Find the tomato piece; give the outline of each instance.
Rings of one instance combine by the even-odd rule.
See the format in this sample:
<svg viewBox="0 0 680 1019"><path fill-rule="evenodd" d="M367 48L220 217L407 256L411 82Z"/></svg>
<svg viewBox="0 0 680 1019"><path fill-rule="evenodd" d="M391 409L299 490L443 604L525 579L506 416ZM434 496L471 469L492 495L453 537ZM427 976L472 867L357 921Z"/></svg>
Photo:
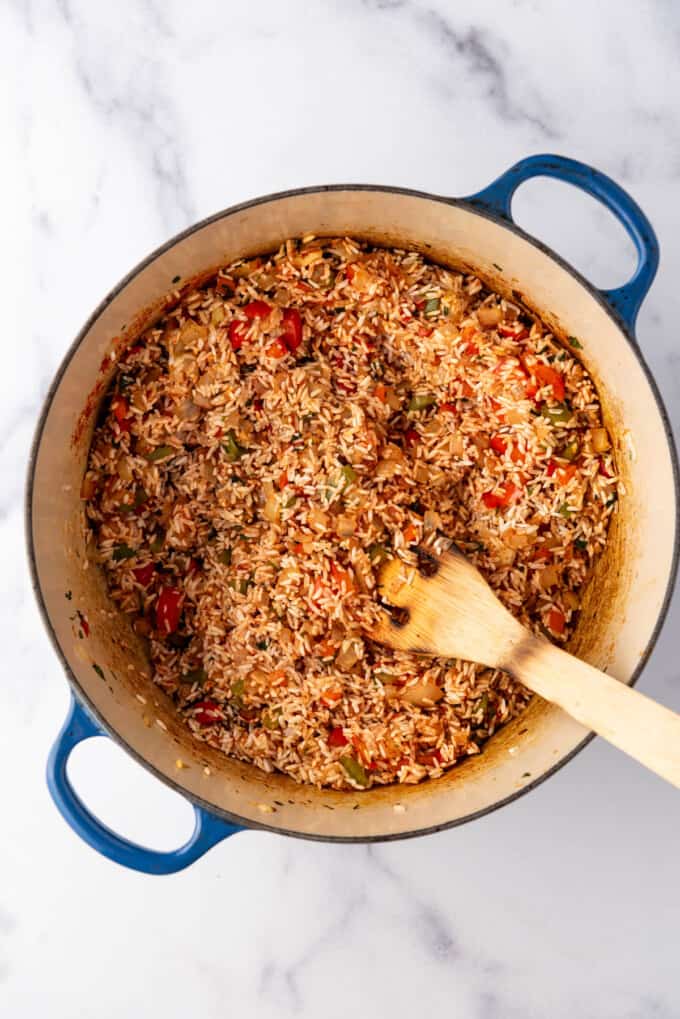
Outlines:
<svg viewBox="0 0 680 1019"><path fill-rule="evenodd" d="M512 482L507 482L496 491L490 491L483 493L482 498L485 506L490 509L501 507L506 507L516 500L520 492L520 488Z"/></svg>
<svg viewBox="0 0 680 1019"><path fill-rule="evenodd" d="M279 477L278 482L278 487L281 492L284 489L288 483L288 475L285 469Z"/></svg>
<svg viewBox="0 0 680 1019"><path fill-rule="evenodd" d="M194 712L193 717L198 721L201 726L208 726L216 723L221 720L221 715L219 706L214 700L206 699L196 703L193 707Z"/></svg>
<svg viewBox="0 0 680 1019"><path fill-rule="evenodd" d="M355 588L353 575L351 571L342 567L334 561L331 564L330 572L333 579L342 593L351 593Z"/></svg>
<svg viewBox="0 0 680 1019"><path fill-rule="evenodd" d="M529 331L523 327L518 330L505 325L499 325L498 330L499 334L505 337L514 339L517 341L527 338L529 335Z"/></svg>
<svg viewBox="0 0 680 1019"><path fill-rule="evenodd" d="M557 480L562 487L566 486L575 475L578 469L578 464L569 464L561 467L557 470Z"/></svg>
<svg viewBox="0 0 680 1019"><path fill-rule="evenodd" d="M511 482L507 482L503 489L503 496L501 505L507 506L516 501L519 496L521 491L520 487Z"/></svg>
<svg viewBox="0 0 680 1019"><path fill-rule="evenodd" d="M552 477L557 469L557 465L556 460L550 459L547 465L546 472L547 477Z"/></svg>
<svg viewBox="0 0 680 1019"><path fill-rule="evenodd" d="M129 406L126 400L121 395L115 395L111 401L111 410L116 420L121 431L126 432L130 431L131 422L129 418Z"/></svg>
<svg viewBox="0 0 680 1019"><path fill-rule="evenodd" d="M613 476L611 472L607 468L603 460L599 460L598 473L607 478L612 478Z"/></svg>
<svg viewBox="0 0 680 1019"><path fill-rule="evenodd" d="M422 753L417 756L417 763L426 766L434 766L443 762L443 757L441 753L437 748L435 750Z"/></svg>
<svg viewBox="0 0 680 1019"><path fill-rule="evenodd" d="M374 395L383 403L385 403L387 398L387 391L386 386L382 384L377 384L374 390Z"/></svg>
<svg viewBox="0 0 680 1019"><path fill-rule="evenodd" d="M242 346L248 331L248 323L238 320L232 320L228 328L228 338L232 348L236 353Z"/></svg>
<svg viewBox="0 0 680 1019"><path fill-rule="evenodd" d="M455 413L457 410L455 403L447 402L443 402L438 405L439 410L444 411L450 413Z"/></svg>
<svg viewBox="0 0 680 1019"><path fill-rule="evenodd" d="M403 532L403 536L405 544L408 545L412 544L416 541L418 533L415 524L409 523L406 527Z"/></svg>
<svg viewBox="0 0 680 1019"><path fill-rule="evenodd" d="M155 572L155 564L152 562L144 566L133 569L133 574L137 582L144 587L148 587Z"/></svg>
<svg viewBox="0 0 680 1019"><path fill-rule="evenodd" d="M461 337L465 343L470 343L477 333L477 329L475 325L469 324L463 327L461 331Z"/></svg>
<svg viewBox="0 0 680 1019"><path fill-rule="evenodd" d="M535 550L532 555L532 561L546 561L552 559L552 552L548 547L543 546Z"/></svg>
<svg viewBox="0 0 680 1019"><path fill-rule="evenodd" d="M283 331L280 338L291 353L294 353L302 343L302 320L299 312L295 308L284 309L282 320L282 327Z"/></svg>
<svg viewBox="0 0 680 1019"><path fill-rule="evenodd" d="M418 444L420 440L420 436L418 432L414 429L410 428L405 431L404 436L405 440L408 445L412 447Z"/></svg>
<svg viewBox="0 0 680 1019"><path fill-rule="evenodd" d="M242 310L245 315L248 319L260 319L268 317L272 310L270 305L263 301L259 300L255 300L244 306Z"/></svg>
<svg viewBox="0 0 680 1019"><path fill-rule="evenodd" d="M342 728L338 727L331 729L328 739L328 745L334 747L341 747L347 745L349 741L345 736Z"/></svg>
<svg viewBox="0 0 680 1019"><path fill-rule="evenodd" d="M551 366L542 363L538 363L534 366L533 373L540 382L546 385L550 385L556 400L562 402L565 396L565 387L564 380L561 374Z"/></svg>
<svg viewBox="0 0 680 1019"><path fill-rule="evenodd" d="M341 690L334 688L329 688L323 692L322 699L329 707L341 700L343 695Z"/></svg>
<svg viewBox="0 0 680 1019"><path fill-rule="evenodd" d="M279 359L285 356L288 352L288 350L283 339L282 338L278 338L269 345L266 352L269 356Z"/></svg>
<svg viewBox="0 0 680 1019"><path fill-rule="evenodd" d="M548 614L547 623L550 630L558 635L563 635L565 630L566 622L564 614L560 611L552 608Z"/></svg>
<svg viewBox="0 0 680 1019"><path fill-rule="evenodd" d="M507 450L507 442L503 437L499 436L494 436L490 441L490 445L493 450L500 455L504 455Z"/></svg>
<svg viewBox="0 0 680 1019"><path fill-rule="evenodd" d="M156 605L156 622L158 630L165 634L169 634L173 632L177 629L179 622L183 597L182 592L174 588L168 587L163 587L160 591Z"/></svg>
<svg viewBox="0 0 680 1019"><path fill-rule="evenodd" d="M354 278L356 270L356 266L350 264L345 267L345 274L348 280L352 282Z"/></svg>

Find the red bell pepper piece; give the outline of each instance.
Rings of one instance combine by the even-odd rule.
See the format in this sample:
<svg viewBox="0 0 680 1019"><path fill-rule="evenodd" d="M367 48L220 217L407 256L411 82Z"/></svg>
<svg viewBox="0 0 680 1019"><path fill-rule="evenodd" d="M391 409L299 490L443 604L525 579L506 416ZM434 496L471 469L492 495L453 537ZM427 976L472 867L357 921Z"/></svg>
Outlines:
<svg viewBox="0 0 680 1019"><path fill-rule="evenodd" d="M232 320L228 328L228 338L233 350L238 351L242 346L248 330L248 323L238 320Z"/></svg>
<svg viewBox="0 0 680 1019"><path fill-rule="evenodd" d="M414 429L411 428L406 430L404 434L405 440L408 445L412 447L418 444L420 440L420 436L418 432Z"/></svg>
<svg viewBox="0 0 680 1019"><path fill-rule="evenodd" d="M331 729L328 739L328 745L334 747L341 747L348 744L348 740L345 736L342 728L338 727Z"/></svg>
<svg viewBox="0 0 680 1019"><path fill-rule="evenodd" d="M268 317L271 311L271 306L265 302L260 300L249 302L242 310L245 315L248 319L259 319Z"/></svg>
<svg viewBox="0 0 680 1019"><path fill-rule="evenodd" d="M182 592L174 588L164 587L160 591L156 605L156 622L158 630L163 634L167 635L173 632L177 629L179 622L183 597Z"/></svg>
<svg viewBox="0 0 680 1019"><path fill-rule="evenodd" d="M499 325L498 330L499 334L508 338L513 338L517 341L527 338L529 335L529 331L525 328L520 328L519 330L511 328L505 325Z"/></svg>
<svg viewBox="0 0 680 1019"><path fill-rule="evenodd" d="M298 348L302 342L302 320L299 312L293 308L289 308L284 310L282 318L282 330L281 338L290 352L294 353Z"/></svg>
<svg viewBox="0 0 680 1019"><path fill-rule="evenodd" d="M193 717L198 721L201 726L208 726L220 721L221 717L219 705L214 700L206 699L195 704Z"/></svg>
<svg viewBox="0 0 680 1019"><path fill-rule="evenodd" d="M155 564L152 561L144 566L133 569L133 574L137 582L144 587L148 587L155 572Z"/></svg>
<svg viewBox="0 0 680 1019"><path fill-rule="evenodd" d="M434 749L436 750L426 752L419 754L417 759L418 763L427 766L432 766L443 763L443 757L439 749Z"/></svg>
<svg viewBox="0 0 680 1019"><path fill-rule="evenodd" d="M121 395L115 395L111 401L111 410L116 420L121 431L126 432L130 431L131 422L129 416L129 407L127 402Z"/></svg>
<svg viewBox="0 0 680 1019"><path fill-rule="evenodd" d="M550 630L558 635L562 635L565 630L566 622L564 614L560 611L552 608L548 614L548 627Z"/></svg>

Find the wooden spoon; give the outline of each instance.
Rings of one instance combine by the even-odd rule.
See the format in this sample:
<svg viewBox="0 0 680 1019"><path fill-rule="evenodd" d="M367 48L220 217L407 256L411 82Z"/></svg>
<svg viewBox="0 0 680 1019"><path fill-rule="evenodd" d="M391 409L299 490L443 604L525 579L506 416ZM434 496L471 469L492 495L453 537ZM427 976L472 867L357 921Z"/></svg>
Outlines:
<svg viewBox="0 0 680 1019"><path fill-rule="evenodd" d="M369 635L373 640L397 649L419 654L460 658L504 670L545 699L556 704L584 726L592 730L680 789L680 716L669 709L530 632L509 613L474 566L444 538L437 538L432 549L418 548L418 566L411 566L398 559L390 560L381 570L378 587L387 609Z"/></svg>

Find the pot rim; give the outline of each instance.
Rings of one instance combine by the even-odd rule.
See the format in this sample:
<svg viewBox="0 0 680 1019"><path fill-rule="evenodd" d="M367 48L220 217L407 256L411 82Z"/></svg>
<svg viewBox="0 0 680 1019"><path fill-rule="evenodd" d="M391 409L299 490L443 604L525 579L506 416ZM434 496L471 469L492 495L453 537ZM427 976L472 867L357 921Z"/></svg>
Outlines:
<svg viewBox="0 0 680 1019"><path fill-rule="evenodd" d="M616 324L635 356L652 392L665 434L672 468L674 492L674 538L670 570L662 604L653 631L628 684L635 686L653 651L666 619L676 583L680 561L680 464L669 417L658 387L632 330L606 299L601 291L549 246L525 231L506 216L481 208L465 198L451 198L415 189L374 184L333 184L312 186L270 193L230 206L195 223L174 235L139 262L107 293L87 319L66 351L46 393L36 426L28 461L24 503L24 528L31 583L45 630L65 674L72 693L107 735L144 768L190 803L215 816L249 830L260 830L312 841L340 843L372 843L394 841L426 835L456 827L492 813L536 788L571 761L597 734L591 732L555 764L520 789L482 809L453 820L434 825L393 834L358 836L314 834L260 823L229 812L189 792L178 782L161 772L127 742L102 716L91 702L71 670L54 631L43 597L38 574L33 535L33 498L36 464L45 425L56 391L76 352L98 318L128 284L159 257L181 241L207 226L242 211L278 200L307 195L341 192L374 192L418 198L460 208L497 224L536 247L576 280Z"/></svg>

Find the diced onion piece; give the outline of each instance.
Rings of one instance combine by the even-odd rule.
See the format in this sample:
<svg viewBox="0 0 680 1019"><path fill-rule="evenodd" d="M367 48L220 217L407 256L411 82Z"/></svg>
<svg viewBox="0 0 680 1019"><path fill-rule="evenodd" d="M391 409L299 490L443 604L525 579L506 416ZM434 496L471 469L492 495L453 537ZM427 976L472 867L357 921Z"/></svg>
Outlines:
<svg viewBox="0 0 680 1019"><path fill-rule="evenodd" d="M492 328L496 326L500 323L502 316L502 312L499 306L494 307L480 307L477 312L477 317L480 324L484 328Z"/></svg>
<svg viewBox="0 0 680 1019"><path fill-rule="evenodd" d="M502 541L509 547L515 549L525 548L532 543L535 537L535 532L530 532L520 531L514 528L508 528L502 535Z"/></svg>
<svg viewBox="0 0 680 1019"><path fill-rule="evenodd" d="M388 479L393 477L397 469L397 465L395 461L389 460L383 460L377 463L374 473L374 476L378 479Z"/></svg>
<svg viewBox="0 0 680 1019"><path fill-rule="evenodd" d="M465 445L463 436L458 433L453 433L449 439L449 446L453 455L455 456L462 457L465 452Z"/></svg>
<svg viewBox="0 0 680 1019"><path fill-rule="evenodd" d="M312 505L308 513L307 518L310 527L319 532L323 532L327 529L329 522L329 517L327 513L319 508Z"/></svg>
<svg viewBox="0 0 680 1019"><path fill-rule="evenodd" d="M352 283L355 289L362 291L367 291L370 287L373 281L373 277L371 273L361 265L355 263L353 266Z"/></svg>
<svg viewBox="0 0 680 1019"><path fill-rule="evenodd" d="M409 685L403 689L401 696L408 703L418 706L422 706L429 703L436 703L443 698L443 692L439 686L431 680L422 680L414 684Z"/></svg>
<svg viewBox="0 0 680 1019"><path fill-rule="evenodd" d="M510 425L515 425L524 423L529 418L529 412L519 407L508 407L504 412L505 422Z"/></svg>
<svg viewBox="0 0 680 1019"><path fill-rule="evenodd" d="M446 426L444 421L439 417L434 417L423 425L421 430L422 434L431 437L435 437L441 434L444 430Z"/></svg>
<svg viewBox="0 0 680 1019"><path fill-rule="evenodd" d="M80 495L82 500L88 500L93 498L97 490L97 484L96 479L91 476L85 475L82 481Z"/></svg>
<svg viewBox="0 0 680 1019"><path fill-rule="evenodd" d="M193 402L194 405L207 409L212 409L213 405L213 399L202 394L197 390L194 390L192 400L187 402Z"/></svg>
<svg viewBox="0 0 680 1019"><path fill-rule="evenodd" d="M337 519L336 529L338 534L341 538L350 537L356 531L356 515L352 514L342 514Z"/></svg>
<svg viewBox="0 0 680 1019"><path fill-rule="evenodd" d="M436 512L431 510L427 510L424 515L423 522L423 526L425 533L433 531L442 528L442 523L440 515Z"/></svg>
<svg viewBox="0 0 680 1019"><path fill-rule="evenodd" d="M386 460L390 460L404 463L404 456L402 450L396 445L391 443L387 443L384 448L383 453L383 458Z"/></svg>
<svg viewBox="0 0 680 1019"><path fill-rule="evenodd" d="M602 453L610 449L611 443L607 429L602 427L593 429L591 437L592 450L597 453Z"/></svg>
<svg viewBox="0 0 680 1019"><path fill-rule="evenodd" d="M538 582L539 586L542 590L546 590L557 585L559 582L559 574L555 566L551 565L547 565L538 572Z"/></svg>
<svg viewBox="0 0 680 1019"><path fill-rule="evenodd" d="M265 482L263 485L264 503L262 512L265 519L272 523L278 523L280 515L280 504L279 499L275 492L271 482Z"/></svg>
<svg viewBox="0 0 680 1019"><path fill-rule="evenodd" d="M323 258L323 254L321 250L317 249L315 250L307 251L300 256L300 264L303 266L309 266L319 261Z"/></svg>
<svg viewBox="0 0 680 1019"><path fill-rule="evenodd" d="M194 401L187 399L182 402L176 409L177 414L180 419L187 421L196 420L200 415L200 409Z"/></svg>
<svg viewBox="0 0 680 1019"><path fill-rule="evenodd" d="M340 669L348 669L353 667L360 659L362 655L363 646L361 641L356 639L352 639L345 642L342 647L336 658L335 663Z"/></svg>
<svg viewBox="0 0 680 1019"><path fill-rule="evenodd" d="M134 478L133 472L127 457L123 456L118 460L116 469L119 478L125 482L132 482Z"/></svg>
<svg viewBox="0 0 680 1019"><path fill-rule="evenodd" d="M388 386L389 387L385 387L386 393L386 402L391 410L399 410L401 406L402 402L401 398L393 388Z"/></svg>

